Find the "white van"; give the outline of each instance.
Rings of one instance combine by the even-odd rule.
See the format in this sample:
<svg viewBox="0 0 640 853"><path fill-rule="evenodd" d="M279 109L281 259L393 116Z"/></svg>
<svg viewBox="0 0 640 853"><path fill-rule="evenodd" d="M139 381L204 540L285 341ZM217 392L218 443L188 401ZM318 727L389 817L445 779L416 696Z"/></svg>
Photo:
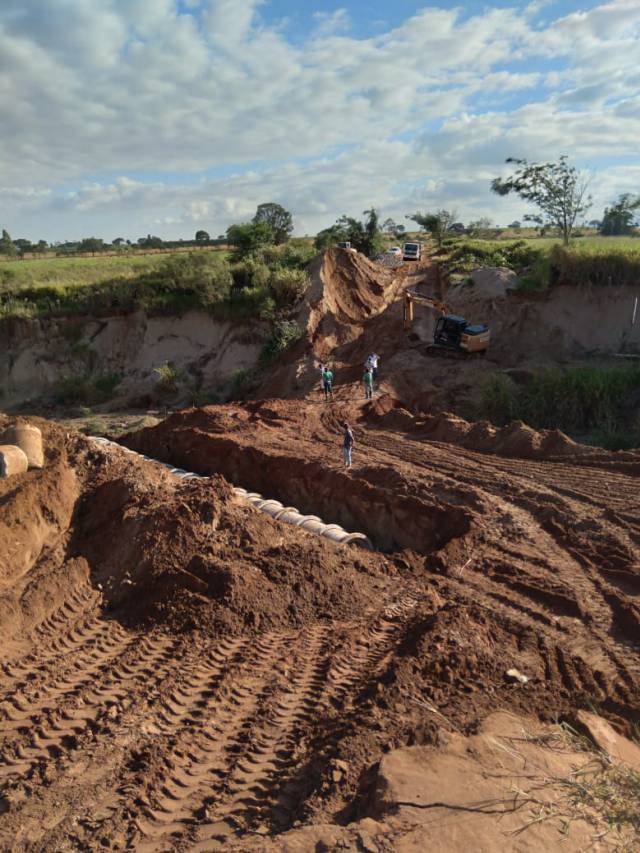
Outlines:
<svg viewBox="0 0 640 853"><path fill-rule="evenodd" d="M403 247L403 260L406 261L410 260L414 260L418 261L421 257L421 244L418 242L406 242Z"/></svg>

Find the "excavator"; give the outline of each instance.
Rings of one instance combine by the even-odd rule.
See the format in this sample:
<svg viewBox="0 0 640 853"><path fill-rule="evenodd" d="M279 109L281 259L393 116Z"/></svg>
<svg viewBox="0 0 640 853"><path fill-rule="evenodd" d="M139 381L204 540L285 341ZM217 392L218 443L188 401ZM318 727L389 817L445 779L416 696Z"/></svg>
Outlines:
<svg viewBox="0 0 640 853"><path fill-rule="evenodd" d="M404 328L408 331L412 328L414 316L414 304L421 304L440 312L442 316L436 321L433 343L427 345L424 351L429 355L443 355L458 358L466 358L474 356L485 356L490 342L490 331L487 324L470 324L461 316L450 313L448 306L444 303L434 298L419 293L412 289L406 289L404 300Z"/></svg>

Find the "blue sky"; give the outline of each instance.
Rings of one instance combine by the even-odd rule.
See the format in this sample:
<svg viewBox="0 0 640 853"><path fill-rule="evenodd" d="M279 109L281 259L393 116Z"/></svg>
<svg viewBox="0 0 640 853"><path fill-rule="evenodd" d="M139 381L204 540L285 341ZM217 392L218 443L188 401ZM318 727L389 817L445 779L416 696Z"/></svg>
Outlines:
<svg viewBox="0 0 640 853"><path fill-rule="evenodd" d="M506 156L552 159L566 152L591 178L595 217L619 192L640 192L638 141L640 137L640 4L637 0L524 2L415 3L410 0L295 3L291 0L4 0L0 6L0 104L4 121L0 153L0 224L14 236L58 240L89 236L136 238L151 231L165 237L189 237L200 227L218 235L234 222L250 219L258 203L277 200L293 212L297 233L314 233L344 213L358 215L372 204L396 220L417 209L453 208L464 222L485 215L503 224L527 212L516 199L492 196L490 179L505 172Z"/></svg>

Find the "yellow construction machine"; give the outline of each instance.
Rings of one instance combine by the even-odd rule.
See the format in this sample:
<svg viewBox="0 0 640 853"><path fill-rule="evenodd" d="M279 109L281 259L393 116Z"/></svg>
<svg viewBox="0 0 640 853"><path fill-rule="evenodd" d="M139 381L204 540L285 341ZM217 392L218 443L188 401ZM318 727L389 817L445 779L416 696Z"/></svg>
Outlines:
<svg viewBox="0 0 640 853"><path fill-rule="evenodd" d="M414 289L406 289L404 303L404 329L410 331L413 324L415 304L424 305L440 312L442 316L436 322L433 343L426 345L425 353L431 355L446 355L454 357L484 356L490 343L490 331L487 324L470 324L461 316L450 313L447 305L432 297L417 293Z"/></svg>

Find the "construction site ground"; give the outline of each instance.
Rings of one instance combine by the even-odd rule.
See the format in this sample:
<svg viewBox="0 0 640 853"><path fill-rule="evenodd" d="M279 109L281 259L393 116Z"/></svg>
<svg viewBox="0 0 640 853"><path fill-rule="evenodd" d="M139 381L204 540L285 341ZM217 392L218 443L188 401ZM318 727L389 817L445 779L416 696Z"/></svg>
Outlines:
<svg viewBox="0 0 640 853"><path fill-rule="evenodd" d="M308 338L268 379L259 400L186 410L118 439L125 447L208 477L182 480L155 462L91 440L70 428L31 418L44 431L46 466L0 483L0 849L14 851L138 850L143 851L377 851L462 850L633 849L639 839L632 819L615 826L596 802L578 808L565 781L580 771L589 779L595 755L557 726L564 720L577 728L580 710L599 714L619 736L637 737L640 714L640 452L612 453L576 444L557 431L538 433L521 424L500 429L418 407L384 371L374 401L365 401L359 381L363 356L382 340L382 370L391 361L389 328L402 327L401 292L408 278L388 270L381 284L367 268L352 304L339 301L329 285L306 307ZM375 550L342 547L261 513L239 500L229 484L241 486L368 536ZM332 401L322 397L316 361L328 357L343 371ZM345 420L355 433L354 468L345 471L340 444ZM409 346L395 358L413 359Z"/></svg>

